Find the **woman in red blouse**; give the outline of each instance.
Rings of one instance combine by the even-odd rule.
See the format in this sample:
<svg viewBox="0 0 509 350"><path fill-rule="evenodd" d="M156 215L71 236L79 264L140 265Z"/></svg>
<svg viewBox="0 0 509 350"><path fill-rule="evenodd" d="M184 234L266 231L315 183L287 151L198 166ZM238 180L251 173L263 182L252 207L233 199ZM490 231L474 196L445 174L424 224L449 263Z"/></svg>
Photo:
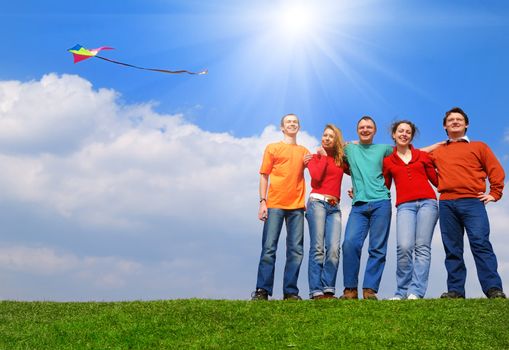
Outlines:
<svg viewBox="0 0 509 350"><path fill-rule="evenodd" d="M312 190L307 204L306 217L309 226L310 242L310 248L308 270L308 275L310 298L315 299L334 298L337 272L339 263L341 231L341 213L339 204L343 169L344 143L341 131L335 125L327 124L324 130L321 144L307 165L311 176L311 184Z"/></svg>
<svg viewBox="0 0 509 350"><path fill-rule="evenodd" d="M393 153L384 159L383 170L387 188L390 188L393 178L396 186L397 228L397 290L392 300L410 299L419 299L424 297L427 288L431 256L431 243L434 229L438 219L438 210L436 194L432 187L430 181L436 188L438 180L436 171L427 153L414 148L411 143L416 132L416 126L408 120L395 122L392 126L392 136L396 144Z"/></svg>

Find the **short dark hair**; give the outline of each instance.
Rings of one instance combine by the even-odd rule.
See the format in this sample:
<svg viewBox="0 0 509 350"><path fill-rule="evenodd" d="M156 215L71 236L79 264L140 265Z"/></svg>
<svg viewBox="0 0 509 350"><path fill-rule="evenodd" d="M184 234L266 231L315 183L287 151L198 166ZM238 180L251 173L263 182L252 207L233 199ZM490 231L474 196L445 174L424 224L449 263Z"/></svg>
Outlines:
<svg viewBox="0 0 509 350"><path fill-rule="evenodd" d="M414 123L408 120L400 120L395 122L391 125L391 135L395 133L396 132L399 125L404 123L409 125L411 129L412 134L411 135L411 139L412 141L418 131L418 129Z"/></svg>
<svg viewBox="0 0 509 350"><path fill-rule="evenodd" d="M447 125L446 124L446 121L449 115L453 113L458 113L462 115L464 117L466 125L467 127L469 124L469 119L466 113L459 107L453 107L448 111L446 112L444 117L443 120L443 126ZM466 132L468 128L465 128L465 134ZM446 129L446 132L448 135L447 131Z"/></svg>
<svg viewBox="0 0 509 350"><path fill-rule="evenodd" d="M284 121L287 116L295 116L297 119L297 121L300 127L300 121L296 114L292 113L289 113L285 115L281 118L280 125L280 126L284 126Z"/></svg>
<svg viewBox="0 0 509 350"><path fill-rule="evenodd" d="M377 129L376 122L374 120L371 116L366 115L362 117L358 120L357 125L357 129L359 125L362 120L368 120L372 122L374 125L376 131Z"/></svg>

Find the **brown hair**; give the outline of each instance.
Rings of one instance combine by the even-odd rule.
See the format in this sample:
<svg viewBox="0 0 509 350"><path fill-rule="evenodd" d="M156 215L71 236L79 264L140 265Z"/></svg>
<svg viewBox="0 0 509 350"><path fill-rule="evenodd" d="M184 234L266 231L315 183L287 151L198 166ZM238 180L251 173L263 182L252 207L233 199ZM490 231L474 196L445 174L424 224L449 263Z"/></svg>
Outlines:
<svg viewBox="0 0 509 350"><path fill-rule="evenodd" d="M358 120L357 125L357 130L359 126L359 125L362 120L367 120L371 121L374 124L375 132L377 129L376 123L373 118L367 115L366 115L362 117Z"/></svg>
<svg viewBox="0 0 509 350"><path fill-rule="evenodd" d="M413 140L418 130L415 124L412 122L408 120L402 120L394 122L391 126L391 136L396 132L399 125L404 123L409 125L411 129L412 134L411 135L411 141Z"/></svg>
<svg viewBox="0 0 509 350"><path fill-rule="evenodd" d="M343 162L344 154L344 145L345 143L342 134L341 130L334 125L332 124L327 124L324 129L324 132L328 129L332 130L335 136L334 140L333 153L331 156L333 157L336 164L336 165L341 166Z"/></svg>
<svg viewBox="0 0 509 350"><path fill-rule="evenodd" d="M469 124L469 119L466 113L459 107L453 107L453 108L446 112L444 117L443 120L443 126L447 125L446 124L446 121L449 115L453 113L458 113L462 115L464 117L466 125L467 127ZM467 131L467 128L465 128L465 135ZM447 129L446 132L448 135Z"/></svg>
<svg viewBox="0 0 509 350"><path fill-rule="evenodd" d="M284 121L287 116L295 116L297 119L297 121L300 127L300 121L296 114L290 113L285 115L281 118L280 125L282 128L284 125Z"/></svg>

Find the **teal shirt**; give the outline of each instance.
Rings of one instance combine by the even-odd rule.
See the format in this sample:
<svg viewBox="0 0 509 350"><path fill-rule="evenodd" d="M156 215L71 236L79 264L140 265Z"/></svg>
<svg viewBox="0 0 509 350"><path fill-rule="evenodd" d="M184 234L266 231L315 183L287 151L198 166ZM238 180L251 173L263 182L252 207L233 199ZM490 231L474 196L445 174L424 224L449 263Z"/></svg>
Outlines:
<svg viewBox="0 0 509 350"><path fill-rule="evenodd" d="M350 169L354 193L353 204L357 202L368 202L386 199L390 199L390 192L385 185L382 169L383 165L383 159L393 152L393 146L384 144L348 144L345 149L345 152Z"/></svg>

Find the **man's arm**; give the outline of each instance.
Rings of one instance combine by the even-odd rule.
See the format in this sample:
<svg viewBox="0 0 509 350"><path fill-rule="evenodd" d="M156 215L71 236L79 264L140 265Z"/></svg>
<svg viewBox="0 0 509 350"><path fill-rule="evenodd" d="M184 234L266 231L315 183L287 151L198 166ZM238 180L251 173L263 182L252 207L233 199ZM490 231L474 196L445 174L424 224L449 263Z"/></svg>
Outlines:
<svg viewBox="0 0 509 350"><path fill-rule="evenodd" d="M431 152L440 146L446 143L446 141L440 141L436 143L425 147L420 148L418 149L424 152L428 152L427 153Z"/></svg>
<svg viewBox="0 0 509 350"><path fill-rule="evenodd" d="M385 186L390 190L392 182L392 174L390 170L389 162L384 159L383 166L383 174L385 181Z"/></svg>
<svg viewBox="0 0 509 350"><path fill-rule="evenodd" d="M487 174L490 185L490 190L489 194L484 193L480 192L478 196L479 200L487 204L492 201L497 201L502 197L503 187L504 189L505 174L504 170L500 163L494 154L489 147L485 144L485 151L483 155L483 166Z"/></svg>
<svg viewBox="0 0 509 350"><path fill-rule="evenodd" d="M267 203L267 196L268 182L269 182L267 174L261 174L260 177L259 190L260 202L258 216L259 220L264 221L266 220L268 216Z"/></svg>

